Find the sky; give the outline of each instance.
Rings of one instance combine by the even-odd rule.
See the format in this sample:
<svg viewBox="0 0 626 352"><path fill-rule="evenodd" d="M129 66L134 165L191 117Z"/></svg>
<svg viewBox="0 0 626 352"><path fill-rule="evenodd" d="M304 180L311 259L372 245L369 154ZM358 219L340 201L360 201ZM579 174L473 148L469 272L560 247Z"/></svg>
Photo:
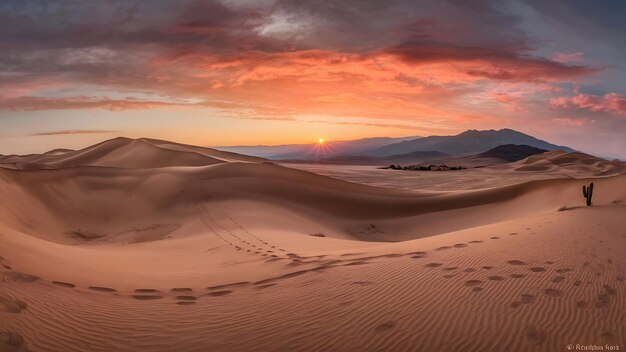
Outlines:
<svg viewBox="0 0 626 352"><path fill-rule="evenodd" d="M379 136L450 135L469 129L511 128L554 143L602 156L626 158L626 2L619 0L508 0L498 1L476 0L336 0L220 0L140 1L4 0L0 2L0 154L41 152L59 147L78 148L117 136L158 138L199 145L211 146L307 143L323 138L329 141Z"/></svg>

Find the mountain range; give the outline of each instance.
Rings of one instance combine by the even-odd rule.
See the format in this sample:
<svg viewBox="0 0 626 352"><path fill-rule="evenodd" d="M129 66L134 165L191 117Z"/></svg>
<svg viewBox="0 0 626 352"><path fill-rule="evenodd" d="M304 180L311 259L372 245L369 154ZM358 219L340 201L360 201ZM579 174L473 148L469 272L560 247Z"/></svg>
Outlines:
<svg viewBox="0 0 626 352"><path fill-rule="evenodd" d="M409 162L416 162L426 160L425 158L436 156L446 156L459 157L480 154L502 145L524 145L549 151L558 150L569 152L574 151L566 146L559 146L523 133L509 129L492 130L469 130L456 135L448 136L408 137L392 138L386 137L368 138L350 141L327 142L323 145L315 144L301 144L270 146L252 146L216 147L216 149L234 152L276 160L333 162L337 163L341 162L354 163L373 161L379 163L383 160L405 160Z"/></svg>
<svg viewBox="0 0 626 352"><path fill-rule="evenodd" d="M385 146L401 142L413 140L420 138L419 136L410 136L406 137L376 137L351 140L337 141L327 142L322 145L318 143L298 144L291 144L272 146L259 145L255 146L231 146L215 147L216 149L226 151L266 158L274 160L314 160L330 158L342 155L364 155L365 152Z"/></svg>
<svg viewBox="0 0 626 352"><path fill-rule="evenodd" d="M562 150L568 152L573 151L570 147L555 145L520 132L509 129L501 129L499 130L469 130L453 136L430 136L391 144L365 152L367 155L376 156L386 156L402 154L418 151L438 151L453 156L464 156L476 154L484 152L501 145L511 144L520 145L526 145L547 150Z"/></svg>

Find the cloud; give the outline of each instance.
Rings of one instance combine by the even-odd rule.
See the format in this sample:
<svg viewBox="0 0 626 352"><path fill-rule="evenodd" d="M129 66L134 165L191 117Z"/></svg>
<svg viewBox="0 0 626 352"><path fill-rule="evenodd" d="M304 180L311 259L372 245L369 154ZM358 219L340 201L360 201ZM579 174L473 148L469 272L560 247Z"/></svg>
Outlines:
<svg viewBox="0 0 626 352"><path fill-rule="evenodd" d="M595 121L596 120L591 120L587 118L572 118L564 117L562 118L553 118L552 121L560 125L571 126L582 127L590 123L594 123Z"/></svg>
<svg viewBox="0 0 626 352"><path fill-rule="evenodd" d="M0 100L0 110L19 111L52 110L96 109L105 109L111 111L119 111L141 109L168 108L193 105L184 103L174 103L155 101L146 101L131 99L112 99L105 97L98 97L80 96L59 98L51 97L30 97L29 96Z"/></svg>
<svg viewBox="0 0 626 352"><path fill-rule="evenodd" d="M545 110L547 100L556 92L532 92L517 95L515 88L501 90L500 85L542 85L555 90L602 71L592 64L578 61L578 50L545 56L557 49L545 47L545 37L537 38L524 32L522 13L516 12L505 3L486 0L463 1L459 0L323 1L295 0L183 0L175 2L160 0L132 2L119 0L96 2L50 0L45 3L7 0L0 3L0 110L13 111L103 109L110 110L198 108L192 113L208 116L202 109L208 108L218 117L289 121L294 116L326 116L342 124L345 120L363 118L382 120L379 124L368 122L370 127L417 128L450 129L503 122L509 113L527 111L535 98ZM497 113L492 112L493 101L504 105ZM156 99L128 99L123 96L160 97ZM515 115L521 123L535 118ZM95 96L90 87L109 96ZM383 120L405 121L397 124Z"/></svg>
<svg viewBox="0 0 626 352"><path fill-rule="evenodd" d="M122 131L116 130L62 130L60 131L56 131L40 132L29 135L32 136L44 136L61 135L65 135L88 134L99 134L118 133Z"/></svg>
<svg viewBox="0 0 626 352"><path fill-rule="evenodd" d="M585 94L580 93L571 97L559 97L550 99L550 104L555 107L570 108L579 108L597 112L601 111L621 115L626 115L626 97L617 93L607 93L602 96Z"/></svg>
<svg viewBox="0 0 626 352"><path fill-rule="evenodd" d="M479 47L457 46L439 43L419 42L409 42L384 50L386 52L397 56L407 63L415 65L422 65L434 63L447 63L452 64L457 63L468 64L459 68L469 74L495 80L536 81L543 81L566 80L571 79L594 72L596 69L584 66L568 65L542 58L529 56L526 48L511 48L503 47L499 48Z"/></svg>
<svg viewBox="0 0 626 352"><path fill-rule="evenodd" d="M550 59L553 61L561 63L579 62L583 60L583 53L581 52L564 52L566 53L557 52L552 55Z"/></svg>
<svg viewBox="0 0 626 352"><path fill-rule="evenodd" d="M513 112L526 112L527 110L523 105L522 100L518 97L513 96L509 94L498 92L491 92L490 95L494 100L500 103L505 105L507 110Z"/></svg>

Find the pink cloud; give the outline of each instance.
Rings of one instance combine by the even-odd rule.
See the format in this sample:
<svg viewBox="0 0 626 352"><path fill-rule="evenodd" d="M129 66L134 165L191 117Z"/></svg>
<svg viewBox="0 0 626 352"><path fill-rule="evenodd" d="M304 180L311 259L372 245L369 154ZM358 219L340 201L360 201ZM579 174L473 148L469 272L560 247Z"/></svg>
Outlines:
<svg viewBox="0 0 626 352"><path fill-rule="evenodd" d="M555 118L551 120L560 125L576 126L580 127L585 125L586 119L582 119L562 118Z"/></svg>
<svg viewBox="0 0 626 352"><path fill-rule="evenodd" d="M583 53L581 52L567 52L565 53L557 52L552 55L551 60L556 62L563 63L578 62L582 61L583 57Z"/></svg>
<svg viewBox="0 0 626 352"><path fill-rule="evenodd" d="M567 108L574 107L582 109L585 109L596 112L601 111L622 115L626 115L626 97L623 96L617 93L607 93L602 96L585 94L578 94L572 97L560 97L551 99L550 102L551 106Z"/></svg>

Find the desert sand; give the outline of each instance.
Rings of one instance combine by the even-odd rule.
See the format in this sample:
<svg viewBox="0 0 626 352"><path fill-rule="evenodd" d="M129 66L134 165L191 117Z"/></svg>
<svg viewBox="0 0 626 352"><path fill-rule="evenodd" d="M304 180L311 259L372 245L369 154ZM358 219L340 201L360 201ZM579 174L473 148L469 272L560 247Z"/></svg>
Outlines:
<svg viewBox="0 0 626 352"><path fill-rule="evenodd" d="M408 173L386 170L341 170L333 178L252 157L157 140L117 138L79 151L57 150L42 155L0 156L0 351L563 351L568 344L618 345L626 349L626 231L626 176L620 163L606 164L582 154L551 152L506 165L444 173ZM580 186L594 181L593 207L585 207Z"/></svg>

